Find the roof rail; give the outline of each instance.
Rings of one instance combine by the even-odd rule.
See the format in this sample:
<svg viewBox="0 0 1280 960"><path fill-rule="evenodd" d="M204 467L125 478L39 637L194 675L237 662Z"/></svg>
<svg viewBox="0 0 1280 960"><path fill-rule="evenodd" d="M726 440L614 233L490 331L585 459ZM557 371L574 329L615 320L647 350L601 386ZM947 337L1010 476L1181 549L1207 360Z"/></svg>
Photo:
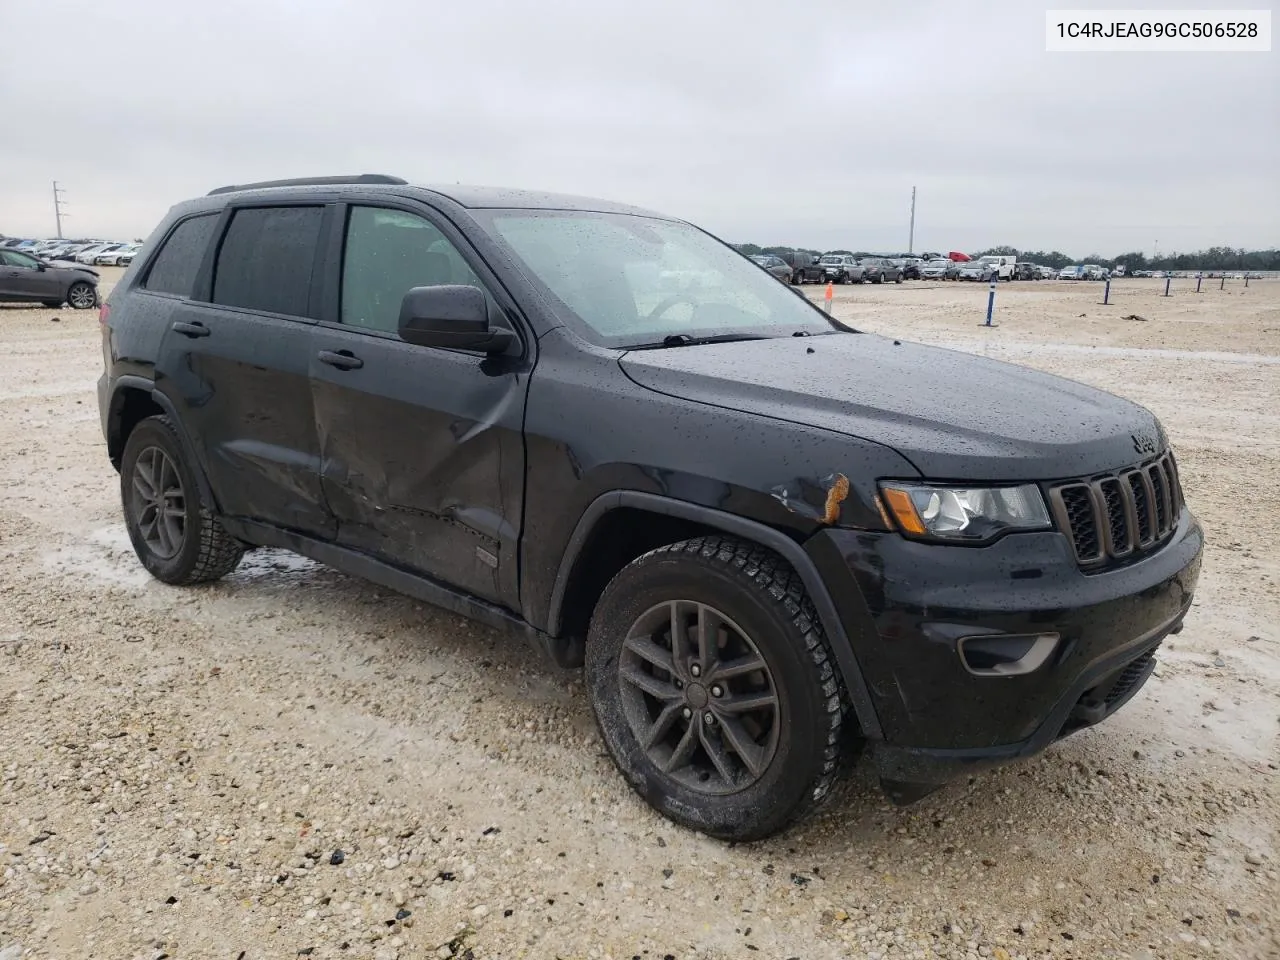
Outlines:
<svg viewBox="0 0 1280 960"><path fill-rule="evenodd" d="M407 181L401 178L382 174L361 174L358 175L300 178L258 182L223 186L212 190L206 195L210 196L246 190L276 187L357 184L377 184L406 185Z"/></svg>

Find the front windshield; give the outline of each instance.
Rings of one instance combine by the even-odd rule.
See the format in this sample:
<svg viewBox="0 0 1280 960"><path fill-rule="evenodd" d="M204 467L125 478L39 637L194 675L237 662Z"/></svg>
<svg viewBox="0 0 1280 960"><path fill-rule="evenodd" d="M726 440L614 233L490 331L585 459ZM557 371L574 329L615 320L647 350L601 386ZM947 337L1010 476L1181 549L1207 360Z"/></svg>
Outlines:
<svg viewBox="0 0 1280 960"><path fill-rule="evenodd" d="M944 259L935 260L929 261L929 266L945 266L949 265L951 261Z"/></svg>
<svg viewBox="0 0 1280 960"><path fill-rule="evenodd" d="M823 265L839 265L842 261L842 256L823 256L819 262Z"/></svg>
<svg viewBox="0 0 1280 960"><path fill-rule="evenodd" d="M591 341L614 347L650 346L676 334L696 338L730 335L787 336L797 333L828 333L836 329L819 309L733 250L697 228L684 223L633 215L582 211L498 210L476 212L478 217L568 311L571 325Z"/></svg>

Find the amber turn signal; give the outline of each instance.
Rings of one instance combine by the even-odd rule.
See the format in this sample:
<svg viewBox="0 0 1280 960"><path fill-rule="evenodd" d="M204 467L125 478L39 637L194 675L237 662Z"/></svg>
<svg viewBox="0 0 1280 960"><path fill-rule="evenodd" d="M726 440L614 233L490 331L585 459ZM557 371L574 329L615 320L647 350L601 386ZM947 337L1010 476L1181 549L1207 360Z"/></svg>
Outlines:
<svg viewBox="0 0 1280 960"><path fill-rule="evenodd" d="M908 492L890 487L884 487L882 492L894 517L903 531L909 534L920 536L925 535L927 531Z"/></svg>

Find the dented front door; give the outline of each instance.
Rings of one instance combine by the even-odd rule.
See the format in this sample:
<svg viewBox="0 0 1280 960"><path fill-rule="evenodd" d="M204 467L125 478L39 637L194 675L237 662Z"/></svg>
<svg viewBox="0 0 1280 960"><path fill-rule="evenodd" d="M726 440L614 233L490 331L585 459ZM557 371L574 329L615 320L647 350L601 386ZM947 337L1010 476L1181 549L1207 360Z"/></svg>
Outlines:
<svg viewBox="0 0 1280 960"><path fill-rule="evenodd" d="M516 607L515 570L524 466L521 422L527 377L507 363L488 361L474 355L420 347L371 334L325 327L316 329L312 381L319 440L322 489L337 520L339 543L410 568L484 598ZM336 367L319 359L324 352L359 360L360 366Z"/></svg>

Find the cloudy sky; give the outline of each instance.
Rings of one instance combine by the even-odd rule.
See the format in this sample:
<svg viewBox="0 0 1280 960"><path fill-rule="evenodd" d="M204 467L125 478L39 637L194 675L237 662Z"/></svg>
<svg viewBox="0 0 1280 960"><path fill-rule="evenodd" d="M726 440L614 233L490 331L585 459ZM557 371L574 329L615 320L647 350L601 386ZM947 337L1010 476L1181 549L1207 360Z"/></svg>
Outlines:
<svg viewBox="0 0 1280 960"><path fill-rule="evenodd" d="M998 243L1083 253L1280 245L1280 54L1050 54L1045 52L1045 6L1025 0L921 3L727 0L543 0L221 0L212 4L174 0L0 0L0 233L52 235L51 179L68 191L67 235L143 237L173 202L234 181L366 171L392 173L416 182L498 184L580 193L636 203L694 220L729 240L868 249L906 249L911 186L919 187L915 248L972 250Z"/></svg>

